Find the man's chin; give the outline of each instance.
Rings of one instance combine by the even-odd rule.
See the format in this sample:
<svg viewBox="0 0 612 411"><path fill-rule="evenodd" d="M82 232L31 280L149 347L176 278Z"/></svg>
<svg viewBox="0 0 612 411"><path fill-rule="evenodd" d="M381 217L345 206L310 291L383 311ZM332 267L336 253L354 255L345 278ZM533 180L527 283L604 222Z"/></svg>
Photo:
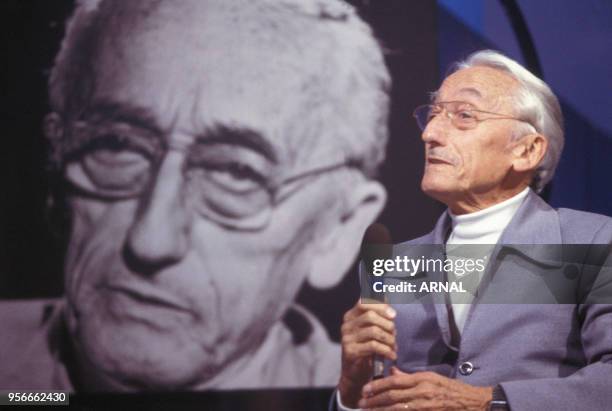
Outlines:
<svg viewBox="0 0 612 411"><path fill-rule="evenodd" d="M95 375L83 376L86 381L92 382L94 386L88 388L97 391L139 391L143 390L164 391L187 390L213 377L222 367L223 361L214 349L207 349L188 335L185 331L178 328L168 333L139 324L101 324L95 326L93 321L92 326L81 325L75 338L76 360L81 363L80 372L90 373L96 370Z"/></svg>
<svg viewBox="0 0 612 411"><path fill-rule="evenodd" d="M454 191L452 184L448 181L438 181L441 179L433 180L434 181L422 179L421 187L422 191L427 195L432 198L443 203L447 203L452 196Z"/></svg>

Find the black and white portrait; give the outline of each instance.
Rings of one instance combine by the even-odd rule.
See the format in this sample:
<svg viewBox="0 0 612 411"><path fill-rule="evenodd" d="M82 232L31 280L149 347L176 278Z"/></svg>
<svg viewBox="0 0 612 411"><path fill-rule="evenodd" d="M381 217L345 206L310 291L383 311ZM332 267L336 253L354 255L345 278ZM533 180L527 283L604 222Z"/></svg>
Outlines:
<svg viewBox="0 0 612 411"><path fill-rule="evenodd" d="M31 230L16 236L6 231L10 245L3 251L0 311L1 390L47 389L81 393L236 390L334 387L340 374L339 328L343 312L360 295L355 265L365 231L383 212L404 207L389 200L389 191L400 190L411 203L430 207L432 217L437 205L392 182L393 169L382 169L393 133L401 167L419 170L418 153L402 149L419 142L406 137L405 112L435 78L433 71L416 68L433 66L433 54L418 54L423 41L414 36L429 20L407 25L405 17L432 16L432 6L396 2L397 17L380 4L334 0L213 0L151 1L85 0L18 6L41 14L44 24L20 15L40 32L24 30L33 46L48 42L47 60L40 56L35 77L41 85L22 83L23 96L41 95L29 102L31 112L14 109L15 116L32 116L30 133L22 120L14 129L22 136L12 144L29 152L14 156L12 164L37 171L40 177L13 177L28 196L12 195L8 204L24 219L6 224L10 228ZM396 71L407 89L392 89L391 72ZM401 185L413 171L397 174ZM55 36L44 40L46 30Z"/></svg>
<svg viewBox="0 0 612 411"><path fill-rule="evenodd" d="M354 263L366 228L375 221L386 203L386 188L375 178L386 153L390 79L381 44L351 4L333 0L229 1L81 1L75 5L48 76L49 109L42 122L48 150L48 171L55 179L49 202L61 216L66 242L63 264L63 296L53 299L14 300L2 303L0 317L14 331L1 340L3 351L11 357L1 371L1 388L48 388L89 391L188 390L334 386L339 376L340 349L316 316L294 299L305 283L311 290L328 289L338 284ZM297 338L289 322L309 332ZM32 347L24 352L19 343L27 339Z"/></svg>

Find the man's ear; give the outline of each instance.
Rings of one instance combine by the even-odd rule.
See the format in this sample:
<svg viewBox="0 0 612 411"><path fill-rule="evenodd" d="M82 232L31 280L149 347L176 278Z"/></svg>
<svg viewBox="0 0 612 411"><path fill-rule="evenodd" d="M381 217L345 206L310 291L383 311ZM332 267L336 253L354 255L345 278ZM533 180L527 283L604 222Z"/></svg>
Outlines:
<svg viewBox="0 0 612 411"><path fill-rule="evenodd" d="M313 287L323 289L330 288L338 284L352 264L360 249L364 233L369 225L375 221L385 205L387 196L385 188L377 181L368 180L360 183L358 188L352 189L341 210L336 216L337 220L330 222L335 225L315 247L316 256L314 254L308 281Z"/></svg>
<svg viewBox="0 0 612 411"><path fill-rule="evenodd" d="M542 160L548 148L548 140L540 134L530 134L520 138L516 146L512 149L513 157L512 165L515 171L522 172L534 171L538 166Z"/></svg>

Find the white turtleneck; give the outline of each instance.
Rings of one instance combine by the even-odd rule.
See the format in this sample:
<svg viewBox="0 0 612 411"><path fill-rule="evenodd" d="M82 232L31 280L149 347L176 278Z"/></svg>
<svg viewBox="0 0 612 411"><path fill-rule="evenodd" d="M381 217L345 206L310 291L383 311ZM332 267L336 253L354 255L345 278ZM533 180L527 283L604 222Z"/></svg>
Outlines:
<svg viewBox="0 0 612 411"><path fill-rule="evenodd" d="M449 209L448 212L452 221L452 231L446 243L447 254L451 254L450 250L455 246L467 244L481 244L490 246L488 250L478 250L484 255L489 254L505 229L528 194L530 189L528 187L514 196L504 201L479 211L467 214L459 215L454 215ZM469 309L471 304L459 303L452 303L454 317L459 333L463 330ZM452 292L451 294L451 302L454 300ZM478 278L478 283L481 279L482 278Z"/></svg>

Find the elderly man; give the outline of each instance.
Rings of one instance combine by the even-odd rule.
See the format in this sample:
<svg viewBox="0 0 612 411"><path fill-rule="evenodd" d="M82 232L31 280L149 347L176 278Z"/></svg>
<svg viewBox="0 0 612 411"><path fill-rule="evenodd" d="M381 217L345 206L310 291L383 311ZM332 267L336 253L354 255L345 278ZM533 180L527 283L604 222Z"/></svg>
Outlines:
<svg viewBox="0 0 612 411"><path fill-rule="evenodd" d="M50 79L51 113L44 122L54 162L65 181L65 199L71 222L65 267L65 298L60 301L5 302L0 307L1 389L59 389L93 391L224 389L268 387L334 386L340 371L340 345L331 342L321 324L307 311L292 303L305 279L315 287L330 287L339 281L356 257L365 228L377 217L385 202L385 188L372 178L385 153L389 78L380 49L368 26L344 2L324 0L186 0L178 1L103 0L81 2L73 15ZM294 335L285 318L291 314L310 334Z"/></svg>
<svg viewBox="0 0 612 411"><path fill-rule="evenodd" d="M342 329L342 372L335 401L340 409L363 408L381 410L608 410L612 401L612 306L610 299L577 301L573 304L496 304L517 295L532 295L533 286L539 278L530 274L529 267L535 263L526 254L502 255L492 253L491 270L486 270L473 300L456 304L454 299L430 299L428 304L358 304L346 313ZM558 100L545 84L514 61L494 51L481 51L468 56L442 84L429 105L418 108L414 113L423 132L426 163L421 186L424 192L449 206L430 233L402 246L440 245L446 249L467 244L508 244L537 246L578 244L605 250L609 268L609 246L612 242L612 219L605 216L565 209L554 210L536 194L552 179L563 145L562 116ZM371 381L374 356L385 359L388 367L385 377Z"/></svg>

